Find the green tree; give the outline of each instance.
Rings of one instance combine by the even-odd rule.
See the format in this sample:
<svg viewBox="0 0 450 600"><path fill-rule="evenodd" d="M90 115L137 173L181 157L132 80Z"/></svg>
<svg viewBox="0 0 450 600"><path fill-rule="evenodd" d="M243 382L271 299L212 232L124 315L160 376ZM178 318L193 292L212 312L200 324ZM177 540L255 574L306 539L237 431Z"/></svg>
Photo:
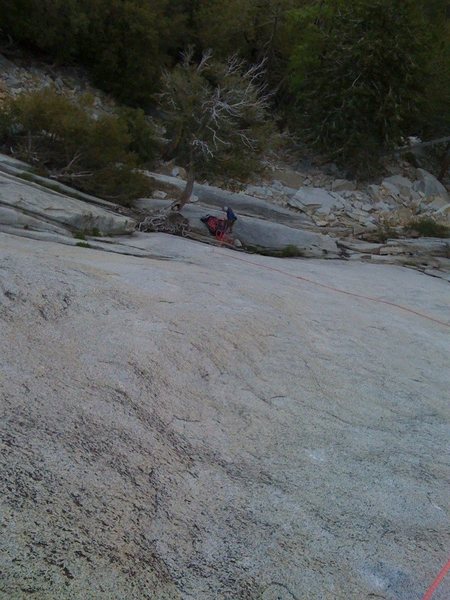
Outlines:
<svg viewBox="0 0 450 600"><path fill-rule="evenodd" d="M159 76L165 57L161 40L168 35L167 21L164 16L165 0L155 0L151 2L144 0L84 0L84 6L89 22L86 38L80 48L79 53L83 63L89 67L97 84L104 89L111 92L120 100L137 105L146 106L152 94L157 89Z"/></svg>
<svg viewBox="0 0 450 600"><path fill-rule="evenodd" d="M325 0L292 13L292 27L298 38L291 60L291 85L296 96L298 120L304 134L316 148L348 165L369 166L380 152L399 143L405 135L417 133L428 100L427 91L431 79L430 58L437 52L420 0L359 0L349 3L345 0Z"/></svg>
<svg viewBox="0 0 450 600"><path fill-rule="evenodd" d="M193 190L195 175L209 164L217 164L226 165L233 156L240 155L244 152L257 156L264 148L269 136L267 120L268 97L262 79L262 65L246 67L235 55L223 63L213 61L210 53L205 53L198 64L193 58L193 50L184 53L182 62L170 72L166 72L163 78L163 88L160 98L164 109L168 135L170 139L170 150L187 169L188 177L186 186L179 204L180 209L190 200Z"/></svg>
<svg viewBox="0 0 450 600"><path fill-rule="evenodd" d="M79 0L0 0L0 22L3 33L9 34L18 41L33 48L37 48L51 54L61 61L71 60L78 56L80 41L84 38L88 23L88 17Z"/></svg>
<svg viewBox="0 0 450 600"><path fill-rule="evenodd" d="M222 59L237 51L245 59L251 62L266 60L265 76L268 83L274 87L278 86L284 77L289 56L288 45L289 36L287 27L288 17L291 10L314 0L229 0L225 3L221 0L203 0L199 3L195 14L194 23L196 29L198 42L203 49L213 48L216 55Z"/></svg>

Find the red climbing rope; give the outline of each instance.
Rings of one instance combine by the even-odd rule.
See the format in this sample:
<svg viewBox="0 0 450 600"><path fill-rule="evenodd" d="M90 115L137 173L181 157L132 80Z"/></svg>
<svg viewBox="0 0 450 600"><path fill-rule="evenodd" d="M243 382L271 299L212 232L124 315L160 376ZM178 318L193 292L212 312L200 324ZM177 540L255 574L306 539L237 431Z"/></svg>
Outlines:
<svg viewBox="0 0 450 600"><path fill-rule="evenodd" d="M439 587L442 582L444 578L450 570L450 559L445 566L442 568L438 575L423 597L423 600L430 600Z"/></svg>
<svg viewBox="0 0 450 600"><path fill-rule="evenodd" d="M304 281L317 286L345 295L381 304L388 305L431 321L448 328L450 328L450 323L435 318L415 310L389 301L344 290L306 278L302 276L292 274L277 268L264 265L231 254L227 256L229 258L281 274L294 279Z"/></svg>

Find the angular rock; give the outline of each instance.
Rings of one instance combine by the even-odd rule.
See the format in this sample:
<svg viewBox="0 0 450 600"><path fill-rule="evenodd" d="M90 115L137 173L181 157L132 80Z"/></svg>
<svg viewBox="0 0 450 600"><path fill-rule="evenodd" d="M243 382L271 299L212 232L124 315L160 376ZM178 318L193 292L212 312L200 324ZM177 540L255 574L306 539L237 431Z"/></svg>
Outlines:
<svg viewBox="0 0 450 600"><path fill-rule="evenodd" d="M416 191L423 192L427 198L432 198L439 197L444 199L448 202L450 202L450 195L446 189L440 181L433 175L427 171L419 168L417 171L417 175L419 179L414 185L414 188Z"/></svg>
<svg viewBox="0 0 450 600"><path fill-rule="evenodd" d="M407 178L400 175L394 175L383 180L382 185L388 189L392 189L392 186L397 190L399 195L408 198L413 190L413 183Z"/></svg>
<svg viewBox="0 0 450 600"><path fill-rule="evenodd" d="M329 192L321 188L310 188L304 187L299 189L294 197L288 200L289 205L299 209L326 215L336 208L343 208L345 205L344 199L338 194L333 192Z"/></svg>
<svg viewBox="0 0 450 600"><path fill-rule="evenodd" d="M352 181L344 180L346 179L338 179L334 181L333 182L331 186L332 191L337 192L348 191L352 191L356 190L356 183Z"/></svg>

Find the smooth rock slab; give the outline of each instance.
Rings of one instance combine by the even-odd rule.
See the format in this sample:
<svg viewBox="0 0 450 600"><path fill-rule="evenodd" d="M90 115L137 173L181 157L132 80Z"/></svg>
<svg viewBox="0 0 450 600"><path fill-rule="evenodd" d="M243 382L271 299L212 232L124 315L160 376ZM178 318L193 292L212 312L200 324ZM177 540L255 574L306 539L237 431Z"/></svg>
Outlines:
<svg viewBox="0 0 450 600"><path fill-rule="evenodd" d="M77 231L91 231L97 228L102 234L117 235L133 232L134 228L134 223L132 219L112 212L103 208L50 190L37 184L28 182L0 172L0 206L17 211L17 223L19 227L23 226L22 220L29 218L28 225L40 230L54 231L62 227ZM11 225L11 216L9 212L7 225Z"/></svg>
<svg viewBox="0 0 450 600"><path fill-rule="evenodd" d="M445 451L449 434L449 331L450 299L448 283L399 267L324 261L284 260L241 254L169 236L144 234L124 240L148 252L153 258L132 257L0 235L0 398L1 406L0 500L2 517L0 597L7 599L184 600L360 600L379 597L389 600L419 600L448 558L450 465ZM396 303L437 320L430 319L365 297ZM435 597L440 600L450 597L448 577Z"/></svg>
<svg viewBox="0 0 450 600"><path fill-rule="evenodd" d="M226 206L230 206L238 213L249 216L254 216L258 218L270 220L278 223L300 228L312 223L310 219L304 215L299 215L294 212L259 198L243 193L236 193L223 190L214 186L199 184L195 184L194 189L194 193L202 204L213 208L220 209ZM180 190L184 189L185 183L183 180L165 175L151 172L144 172L151 178L160 183L164 183Z"/></svg>

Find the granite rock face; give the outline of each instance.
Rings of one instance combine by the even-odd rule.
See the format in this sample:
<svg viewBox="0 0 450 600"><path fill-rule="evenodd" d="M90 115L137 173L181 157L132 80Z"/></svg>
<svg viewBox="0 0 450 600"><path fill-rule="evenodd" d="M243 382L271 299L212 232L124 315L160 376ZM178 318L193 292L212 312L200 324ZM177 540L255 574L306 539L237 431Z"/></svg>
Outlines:
<svg viewBox="0 0 450 600"><path fill-rule="evenodd" d="M336 261L286 260L244 255L171 236L144 234L117 240L143 252L139 258L0 235L0 395L2 547L0 593L1 598L189 600L267 600L296 598L346 600L380 597L390 600L420 599L447 558L449 500L448 489L449 465L444 450L448 442L449 330L450 298L446 282L398 267ZM435 598L450 597L448 577Z"/></svg>
<svg viewBox="0 0 450 600"><path fill-rule="evenodd" d="M109 208L93 204L83 200L54 191L42 185L10 175L4 172L0 172L0 227L5 226L16 228L19 234L22 229L53 233L68 234L72 232L89 232L96 230L104 235L119 235L134 231L135 223L131 218L115 213Z"/></svg>

